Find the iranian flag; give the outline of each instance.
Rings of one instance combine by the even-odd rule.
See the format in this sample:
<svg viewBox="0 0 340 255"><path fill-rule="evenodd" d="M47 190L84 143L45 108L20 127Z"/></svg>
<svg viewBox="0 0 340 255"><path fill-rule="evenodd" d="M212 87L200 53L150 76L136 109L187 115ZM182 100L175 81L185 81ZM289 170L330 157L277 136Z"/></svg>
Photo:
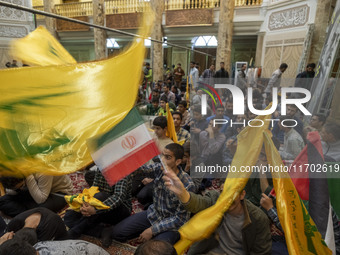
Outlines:
<svg viewBox="0 0 340 255"><path fill-rule="evenodd" d="M128 175L154 157L160 154L159 150L144 124L143 119L134 107L121 122L105 134L88 140L88 144L91 155L94 161L101 171L107 181L111 186L124 177Z"/></svg>

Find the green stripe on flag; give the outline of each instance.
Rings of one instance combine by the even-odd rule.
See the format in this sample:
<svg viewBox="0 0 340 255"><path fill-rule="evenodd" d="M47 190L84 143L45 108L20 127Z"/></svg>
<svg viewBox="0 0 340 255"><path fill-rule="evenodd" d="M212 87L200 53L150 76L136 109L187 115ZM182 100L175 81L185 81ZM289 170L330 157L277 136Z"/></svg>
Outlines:
<svg viewBox="0 0 340 255"><path fill-rule="evenodd" d="M327 172L328 180L328 185L329 193L331 201L331 204L334 210L339 217L340 213L340 198L339 194L340 178L340 169L339 162L325 162L328 166L329 167Z"/></svg>
<svg viewBox="0 0 340 255"><path fill-rule="evenodd" d="M103 135L94 139L90 139L88 142L89 146L93 147L93 149L97 150L110 142L127 133L138 126L144 124L144 122L141 116L138 112L136 108L133 108L120 123L119 123L109 131Z"/></svg>

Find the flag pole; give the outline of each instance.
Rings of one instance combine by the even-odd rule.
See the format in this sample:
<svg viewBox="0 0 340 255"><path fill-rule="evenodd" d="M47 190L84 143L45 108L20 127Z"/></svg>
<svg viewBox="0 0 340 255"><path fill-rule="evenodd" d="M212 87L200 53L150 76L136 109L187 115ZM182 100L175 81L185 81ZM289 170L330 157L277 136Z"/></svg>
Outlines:
<svg viewBox="0 0 340 255"><path fill-rule="evenodd" d="M168 171L160 155L158 155L158 157L161 163L165 173L169 172ZM171 184L172 186L173 184L173 183L172 179L169 179Z"/></svg>

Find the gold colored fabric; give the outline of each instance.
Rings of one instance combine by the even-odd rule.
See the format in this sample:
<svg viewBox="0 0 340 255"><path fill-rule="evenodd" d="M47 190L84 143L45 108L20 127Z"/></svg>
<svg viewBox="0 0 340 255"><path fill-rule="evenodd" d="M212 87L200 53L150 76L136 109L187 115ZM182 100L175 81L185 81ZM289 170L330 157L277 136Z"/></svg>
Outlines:
<svg viewBox="0 0 340 255"><path fill-rule="evenodd" d="M251 166L255 165L261 150L263 143L263 136L262 134L264 130L268 129L269 121L264 121L272 116L269 115L263 116L256 117L264 122L263 127L246 127L238 136L238 144L236 152L230 168L235 167L236 172L229 172L228 177L225 182L223 190L216 204L200 212L188 221L185 225L180 228L181 240L174 245L178 254L183 254L192 243L196 242L209 237L220 223L224 214L245 186L250 176L251 172L239 172L242 166Z"/></svg>
<svg viewBox="0 0 340 255"><path fill-rule="evenodd" d="M99 191L98 187L96 187L92 186L92 187L88 189L84 189L83 192L77 195L67 195L64 197L66 201L72 210L79 212L81 207L82 206L84 202L90 204L88 205L94 206L97 210L109 209L110 207L106 205L102 202L94 197L95 194L99 192Z"/></svg>
<svg viewBox="0 0 340 255"><path fill-rule="evenodd" d="M189 76L187 76L186 89L186 101L189 102L190 101L189 94L190 96L189 91ZM191 79L192 82L192 76L190 77Z"/></svg>
<svg viewBox="0 0 340 255"><path fill-rule="evenodd" d="M173 140L174 143L178 143L177 136L175 129L174 123L173 119L172 114L170 111L170 108L168 103L166 103L167 121L167 127L166 136Z"/></svg>
<svg viewBox="0 0 340 255"><path fill-rule="evenodd" d="M16 40L14 40L11 46L11 54L17 59L19 59L26 63L30 65L41 66L55 65L76 64L76 61L64 48L48 31L45 27L39 26L38 28L23 38Z"/></svg>
<svg viewBox="0 0 340 255"><path fill-rule="evenodd" d="M105 133L121 121L133 107L136 99L142 72L142 65L145 55L144 39L138 37L128 49L117 56L106 60L76 64L15 68L0 70L0 78L1 82L0 93L0 175L25 176L37 172L41 172L48 175L61 175L68 174L92 162L86 143L88 138ZM154 15L148 12L145 19L148 24L139 33L143 36L148 37ZM28 49L21 43L15 46L16 51L24 52ZM41 61L36 55L37 63L43 63L49 57L42 56ZM37 33L43 31L39 29Z"/></svg>
<svg viewBox="0 0 340 255"><path fill-rule="evenodd" d="M300 255L306 255L310 254L325 255L332 254L331 250L329 249L319 233L315 224L308 212L299 196L297 191L288 173L281 171L279 172L272 172L273 182L276 195L276 205L280 222L284 231L289 254ZM278 167L283 166L281 158L271 139L271 133L268 131L264 133L264 139L265 147L268 163L269 164L274 167Z"/></svg>
<svg viewBox="0 0 340 255"><path fill-rule="evenodd" d="M4 196L6 193L4 188L1 182L0 185L0 196Z"/></svg>

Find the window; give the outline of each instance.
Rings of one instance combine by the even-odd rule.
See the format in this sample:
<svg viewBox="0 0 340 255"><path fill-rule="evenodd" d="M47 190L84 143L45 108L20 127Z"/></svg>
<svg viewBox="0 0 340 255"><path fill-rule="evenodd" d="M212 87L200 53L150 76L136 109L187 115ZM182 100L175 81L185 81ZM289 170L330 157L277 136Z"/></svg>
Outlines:
<svg viewBox="0 0 340 255"><path fill-rule="evenodd" d="M120 48L119 44L118 44L114 38L109 38L106 40L106 44L107 48Z"/></svg>
<svg viewBox="0 0 340 255"><path fill-rule="evenodd" d="M217 47L217 40L215 36L198 36L200 37L195 37L192 39L192 43L194 47Z"/></svg>

